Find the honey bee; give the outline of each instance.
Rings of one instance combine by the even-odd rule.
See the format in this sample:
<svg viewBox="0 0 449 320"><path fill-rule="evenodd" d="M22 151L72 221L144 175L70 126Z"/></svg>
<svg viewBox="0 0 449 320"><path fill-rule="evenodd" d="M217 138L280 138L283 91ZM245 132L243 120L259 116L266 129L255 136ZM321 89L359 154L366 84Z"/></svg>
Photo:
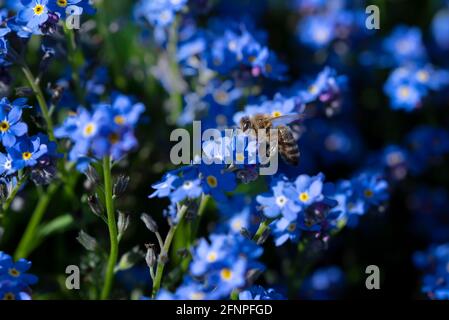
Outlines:
<svg viewBox="0 0 449 320"><path fill-rule="evenodd" d="M269 142L269 129L278 129L278 144L279 152L284 161L290 165L297 166L299 163L300 152L296 141L291 130L287 125L300 120L303 118L303 114L291 114L280 116L273 116L265 114L257 114L251 117L245 116L240 121L240 127L243 132L253 129L257 136L258 130L266 130L267 136ZM270 147L269 157L272 155Z"/></svg>

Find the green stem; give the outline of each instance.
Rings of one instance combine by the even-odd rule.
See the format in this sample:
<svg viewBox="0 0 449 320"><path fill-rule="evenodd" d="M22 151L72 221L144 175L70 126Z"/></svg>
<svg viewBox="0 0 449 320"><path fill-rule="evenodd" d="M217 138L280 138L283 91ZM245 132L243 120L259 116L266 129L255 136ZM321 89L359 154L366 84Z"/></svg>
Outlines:
<svg viewBox="0 0 449 320"><path fill-rule="evenodd" d="M190 243L192 243L195 238L196 238L198 231L201 219L203 215L208 203L210 199L210 196L208 195L203 194L201 198L200 204L198 209L197 216L193 225L192 228Z"/></svg>
<svg viewBox="0 0 449 320"><path fill-rule="evenodd" d="M68 29L64 24L64 31L66 38L68 46L68 60L70 64L71 68L71 75L73 82L76 95L77 99L82 105L84 101L83 91L80 85L79 68L84 62L84 58L79 50L77 50L76 38L75 37L75 31L72 29Z"/></svg>
<svg viewBox="0 0 449 320"><path fill-rule="evenodd" d="M104 187L108 226L109 231L110 243L110 252L107 266L105 279L103 288L101 294L101 299L105 300L109 298L114 278L114 269L117 261L118 255L118 236L117 227L114 208L112 187L111 168L111 160L109 156L105 156L103 160Z"/></svg>
<svg viewBox="0 0 449 320"><path fill-rule="evenodd" d="M253 240L257 242L261 236L262 236L266 229L268 229L268 228L270 224L274 219L270 219L266 220L263 220L265 221L261 222L253 238Z"/></svg>
<svg viewBox="0 0 449 320"><path fill-rule="evenodd" d="M47 127L47 131L49 138L53 141L55 140L53 127L53 123L50 115L48 106L42 91L36 80L27 65L22 65L21 67L22 71L27 79L28 82L36 96L38 102L44 119L46 123Z"/></svg>
<svg viewBox="0 0 449 320"><path fill-rule="evenodd" d="M24 233L15 252L14 256L15 260L22 258L27 258L33 249L37 229L45 213L49 203L51 199L59 187L59 183L55 183L50 185L45 193L41 196Z"/></svg>
<svg viewBox="0 0 449 320"><path fill-rule="evenodd" d="M169 30L169 40L167 48L167 51L172 75L174 78L181 79L181 75L177 59L178 35L178 31L179 21L177 17L171 26ZM179 117L182 111L182 95L178 88L174 85L173 92L170 93L170 98L171 110L170 119L174 124ZM178 81L174 81L175 85Z"/></svg>
<svg viewBox="0 0 449 320"><path fill-rule="evenodd" d="M178 213L178 219L177 223L172 225L168 233L161 251L159 255L156 271L155 280L154 278L153 284L152 297L154 298L157 294L160 288L161 284L162 277L166 262L173 238L176 232L178 226L182 221L184 217L187 210L187 206L183 205Z"/></svg>

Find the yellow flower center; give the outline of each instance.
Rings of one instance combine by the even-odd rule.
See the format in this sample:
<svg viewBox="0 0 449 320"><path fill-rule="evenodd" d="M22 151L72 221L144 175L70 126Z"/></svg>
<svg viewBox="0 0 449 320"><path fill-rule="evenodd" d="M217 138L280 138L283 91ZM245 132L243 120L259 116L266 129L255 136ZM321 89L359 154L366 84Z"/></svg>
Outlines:
<svg viewBox="0 0 449 320"><path fill-rule="evenodd" d="M126 123L124 122L126 122L124 117L120 115L118 115L114 117L114 122L118 125L122 125Z"/></svg>
<svg viewBox="0 0 449 320"><path fill-rule="evenodd" d="M229 98L228 93L222 90L218 90L214 95L215 100L219 103L222 104L226 104L228 102Z"/></svg>
<svg viewBox="0 0 449 320"><path fill-rule="evenodd" d="M223 280L228 281L232 278L232 274L233 275L231 270L227 268L225 268L221 270L220 275Z"/></svg>
<svg viewBox="0 0 449 320"><path fill-rule="evenodd" d="M288 225L287 230L290 232L292 232L296 230L296 224L294 223L292 223Z"/></svg>
<svg viewBox="0 0 449 320"><path fill-rule="evenodd" d="M204 299L204 293L200 292L192 292L190 296L191 300L200 300Z"/></svg>
<svg viewBox="0 0 449 320"><path fill-rule="evenodd" d="M208 176L206 180L207 180L208 185L212 188L213 188L217 187L218 183L217 179L213 176Z"/></svg>
<svg viewBox="0 0 449 320"><path fill-rule="evenodd" d="M27 161L28 160L31 158L32 154L33 153L31 153L27 151L28 152L23 152L22 155L23 160Z"/></svg>
<svg viewBox="0 0 449 320"><path fill-rule="evenodd" d="M374 194L372 190L368 189L367 188L364 192L365 197L369 198L373 196Z"/></svg>
<svg viewBox="0 0 449 320"><path fill-rule="evenodd" d="M57 0L57 5L60 7L65 8L67 5L67 0Z"/></svg>
<svg viewBox="0 0 449 320"><path fill-rule="evenodd" d="M273 117L278 117L282 116L282 113L279 111L275 111L272 113Z"/></svg>
<svg viewBox="0 0 449 320"><path fill-rule="evenodd" d="M113 144L117 143L120 139L118 134L114 133L113 133L109 135L109 140L111 144Z"/></svg>
<svg viewBox="0 0 449 320"><path fill-rule="evenodd" d="M318 89L316 85L310 85L308 89L309 93L314 94L316 94L318 91Z"/></svg>
<svg viewBox="0 0 449 320"><path fill-rule="evenodd" d="M236 153L236 158L237 162L241 163L244 162L245 158L244 154L240 153L238 153L237 155Z"/></svg>
<svg viewBox="0 0 449 320"><path fill-rule="evenodd" d="M400 97L405 98L409 97L410 93L410 89L408 87L404 86L402 86L401 88L400 86L399 93Z"/></svg>
<svg viewBox="0 0 449 320"><path fill-rule="evenodd" d="M309 200L309 196L307 192L302 192L299 196L299 200L303 202L307 202L305 201Z"/></svg>
<svg viewBox="0 0 449 320"><path fill-rule="evenodd" d="M20 272L16 269L14 268L10 268L12 269L9 269L8 273L13 277L18 277L20 276Z"/></svg>
<svg viewBox="0 0 449 320"><path fill-rule="evenodd" d="M242 221L240 220L234 220L236 221L232 222L232 229L235 231L240 231L242 228Z"/></svg>
<svg viewBox="0 0 449 320"><path fill-rule="evenodd" d="M3 297L3 300L15 300L15 295L13 293L9 292L10 293L5 293Z"/></svg>
<svg viewBox="0 0 449 320"><path fill-rule="evenodd" d="M44 11L45 7L42 5L39 4L37 5L33 8L33 10L35 14L36 15L40 15L44 13Z"/></svg>
<svg viewBox="0 0 449 320"><path fill-rule="evenodd" d="M0 131L3 133L9 130L10 126L8 121L7 120L3 120L0 124Z"/></svg>
<svg viewBox="0 0 449 320"><path fill-rule="evenodd" d="M267 73L271 73L273 69L272 65L270 64L266 64L265 67L265 69Z"/></svg>
<svg viewBox="0 0 449 320"><path fill-rule="evenodd" d="M217 256L216 252L210 252L207 256L207 261L211 263L216 261L217 260Z"/></svg>
<svg viewBox="0 0 449 320"><path fill-rule="evenodd" d="M427 71L423 70L419 71L417 75L418 79L422 82L427 82L429 79L429 75Z"/></svg>
<svg viewBox="0 0 449 320"><path fill-rule="evenodd" d="M249 62L252 63L256 60L256 57L254 56L250 56L248 59Z"/></svg>
<svg viewBox="0 0 449 320"><path fill-rule="evenodd" d="M95 125L96 124L91 123L87 124L84 128L84 132L83 132L85 137L88 137L94 134L96 128Z"/></svg>

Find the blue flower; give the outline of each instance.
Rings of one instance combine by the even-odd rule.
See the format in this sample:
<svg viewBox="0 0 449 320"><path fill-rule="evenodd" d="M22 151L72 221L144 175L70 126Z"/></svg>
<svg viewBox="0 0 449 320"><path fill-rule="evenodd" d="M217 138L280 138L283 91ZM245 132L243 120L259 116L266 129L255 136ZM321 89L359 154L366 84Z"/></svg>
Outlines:
<svg viewBox="0 0 449 320"><path fill-rule="evenodd" d="M146 20L151 24L155 26L164 27L171 25L175 17L176 13L180 11L184 7L188 0L164 0L144 1L146 0L138 2L134 9L134 15L137 20Z"/></svg>
<svg viewBox="0 0 449 320"><path fill-rule="evenodd" d="M344 288L345 284L345 276L342 270L337 266L328 266L330 267L321 268L317 270L310 276L305 279L302 284L300 290L300 296L305 299L318 300L329 300L336 299L340 298Z"/></svg>
<svg viewBox="0 0 449 320"><path fill-rule="evenodd" d="M2 104L0 107L0 132L2 140L4 147L8 148L13 146L16 142L16 138L21 137L27 133L28 127L25 123L21 121L22 113L22 106L14 106L9 110L5 109Z"/></svg>
<svg viewBox="0 0 449 320"><path fill-rule="evenodd" d="M190 267L190 272L201 281L208 290L213 293L216 300L227 296L235 289L245 286L247 274L252 270L262 270L265 268L257 260L263 252L262 248L257 245L252 241L239 235L233 234L212 234L210 237L210 243L204 239L200 239L198 246L192 251L192 261Z"/></svg>
<svg viewBox="0 0 449 320"><path fill-rule="evenodd" d="M430 299L443 300L449 300L449 272L447 267L449 262L449 244L442 244L440 245L431 245L426 252L416 252L413 257L414 263L416 267L424 272L424 275L422 281L421 291L427 295Z"/></svg>
<svg viewBox="0 0 449 320"><path fill-rule="evenodd" d="M0 255L4 255L1 259L0 266L0 276L3 281L8 281L17 283L22 289L30 285L34 285L37 281L37 277L31 274L25 273L31 268L31 262L24 259L21 259L14 263L10 256L0 252Z"/></svg>
<svg viewBox="0 0 449 320"><path fill-rule="evenodd" d="M10 175L16 172L16 170L17 169L13 168L12 162L13 164L13 160L9 154L6 154L6 155L0 152L0 175L6 174L4 175Z"/></svg>
<svg viewBox="0 0 449 320"><path fill-rule="evenodd" d="M93 14L96 10L90 5L89 0L48 0L48 6L50 10L59 14L63 20L68 14L73 15L80 15L83 13Z"/></svg>
<svg viewBox="0 0 449 320"><path fill-rule="evenodd" d="M69 115L64 122L65 123L54 131L57 138L68 138L74 142L74 144L69 154L69 159L78 164L77 168L83 172L87 167L88 161L84 161L89 158L100 159L107 155L111 156L113 160L118 160L137 146L137 141L134 135L134 128L141 114L144 110L144 106L140 103L134 104L128 97L117 94L113 96L112 105L108 103L101 103L95 104L93 112L90 112L84 108L80 107L77 113Z"/></svg>
<svg viewBox="0 0 449 320"><path fill-rule="evenodd" d="M202 187L205 194L210 194L214 198L219 201L225 201L226 197L225 193L228 192L233 191L237 186L235 174L231 172L225 172L223 166L214 164L210 165L202 164L198 167L202 177Z"/></svg>
<svg viewBox="0 0 449 320"><path fill-rule="evenodd" d="M261 204L264 215L269 218L276 218L282 214L283 217L290 221L295 220L301 208L296 201L296 192L293 185L284 177L281 176L274 179L271 184L271 192L256 197L256 201Z"/></svg>
<svg viewBox="0 0 449 320"><path fill-rule="evenodd" d="M0 251L0 299L5 300L30 300L31 298L28 292L30 285L34 285L37 281L37 277L27 272L31 266L31 262L24 259L21 259L16 262L12 260L11 256L5 253Z"/></svg>
<svg viewBox="0 0 449 320"><path fill-rule="evenodd" d="M395 62L399 64L409 62L416 62L423 61L426 57L426 50L422 41L422 37L421 30L416 27L410 27L402 25L396 27L388 37L384 40L383 45L384 50L389 54Z"/></svg>
<svg viewBox="0 0 449 320"><path fill-rule="evenodd" d="M319 49L327 46L330 42L334 40L335 34L335 22L332 16L326 15L313 15L307 17L301 21L297 28L297 32L301 42L307 46L315 49Z"/></svg>
<svg viewBox="0 0 449 320"><path fill-rule="evenodd" d="M170 216L175 215L176 211L176 204L186 199L196 199L200 197L203 192L202 183L199 174L198 168L192 165L191 166L187 166L171 171L164 175L161 181L151 186L155 191L148 198L152 198L156 197L161 198L168 197L173 205L173 208L169 208Z"/></svg>
<svg viewBox="0 0 449 320"><path fill-rule="evenodd" d="M16 171L27 167L31 167L35 166L40 158L47 153L48 149L46 144L43 144L38 136L32 137L24 137L17 141L17 142L12 148L8 148L7 151L10 155L12 159L13 163L13 167Z"/></svg>
<svg viewBox="0 0 449 320"><path fill-rule="evenodd" d="M322 201L324 197L322 193L323 189L324 175L321 173L316 176L311 177L307 175L301 175L296 179L295 184L297 194L296 198L300 206L305 207L310 205L314 203Z"/></svg>
<svg viewBox="0 0 449 320"><path fill-rule="evenodd" d="M24 7L17 13L18 22L24 25L32 31L37 31L41 25L43 25L47 20L49 16L48 13L48 0L21 0L21 2Z"/></svg>
<svg viewBox="0 0 449 320"><path fill-rule="evenodd" d="M449 49L449 10L445 9L438 11L432 21L432 34L436 42L442 49L447 50Z"/></svg>
<svg viewBox="0 0 449 320"><path fill-rule="evenodd" d="M288 239L294 243L298 243L300 239L301 233L301 229L298 224L298 221L290 221L284 218L280 218L272 223L271 225L273 232L273 236L275 240L275 245L280 246L284 244Z"/></svg>
<svg viewBox="0 0 449 320"><path fill-rule="evenodd" d="M274 289L272 288L266 289L261 286L252 286L252 287L239 293L239 300L286 300L286 297L279 293Z"/></svg>

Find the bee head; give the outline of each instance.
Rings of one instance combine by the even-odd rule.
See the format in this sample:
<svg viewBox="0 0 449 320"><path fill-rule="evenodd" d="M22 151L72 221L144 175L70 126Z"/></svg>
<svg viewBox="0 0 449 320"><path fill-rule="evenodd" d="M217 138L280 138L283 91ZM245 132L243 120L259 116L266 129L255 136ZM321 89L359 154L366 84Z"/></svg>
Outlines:
<svg viewBox="0 0 449 320"><path fill-rule="evenodd" d="M242 117L240 121L240 126L243 131L244 132L250 129L251 127L251 122L249 117L245 116L246 117Z"/></svg>

